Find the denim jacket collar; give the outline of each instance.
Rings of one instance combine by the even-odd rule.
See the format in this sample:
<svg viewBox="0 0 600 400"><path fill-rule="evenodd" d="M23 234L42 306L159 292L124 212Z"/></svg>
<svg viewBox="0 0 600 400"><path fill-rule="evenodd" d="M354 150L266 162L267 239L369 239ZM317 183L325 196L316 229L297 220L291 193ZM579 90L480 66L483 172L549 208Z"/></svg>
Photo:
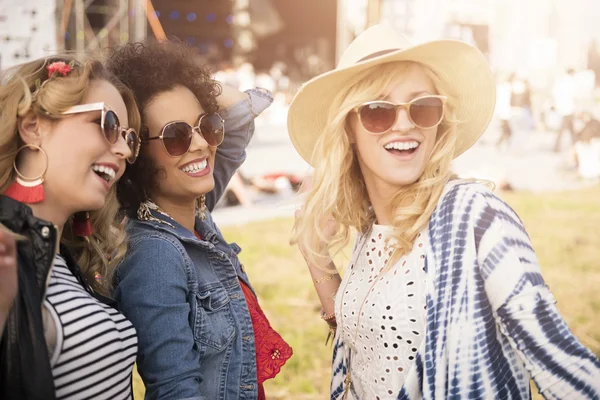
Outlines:
<svg viewBox="0 0 600 400"><path fill-rule="evenodd" d="M217 249L217 245L220 241L225 245L231 248L237 255L242 249L235 243L228 244L218 231L214 223L210 212L206 213L207 217L205 221L196 216L195 227L195 231L203 238L201 239L170 217L154 210L150 210L152 216L166 223L149 220L142 220L136 219L128 222L128 226L135 229L135 224L141 224L172 235L179 241L194 244L212 252L216 251L219 252L223 250ZM256 292L250 283L244 272L238 275L254 294Z"/></svg>
<svg viewBox="0 0 600 400"><path fill-rule="evenodd" d="M198 239L195 234L191 232L169 216L160 213L154 210L150 210L152 216L163 222L141 220L135 219L136 222L149 225L158 230L164 231L175 236L180 241L198 243L211 248L218 242L218 235L213 226L212 218L209 212L205 221L196 216L195 226L195 230L202 238L202 240Z"/></svg>

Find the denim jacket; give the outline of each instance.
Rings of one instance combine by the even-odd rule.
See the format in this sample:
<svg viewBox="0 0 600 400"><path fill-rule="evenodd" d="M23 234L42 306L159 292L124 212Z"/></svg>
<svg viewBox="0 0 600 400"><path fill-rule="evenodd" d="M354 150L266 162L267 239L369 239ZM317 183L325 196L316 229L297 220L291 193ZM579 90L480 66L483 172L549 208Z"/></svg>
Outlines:
<svg viewBox="0 0 600 400"><path fill-rule="evenodd" d="M115 273L115 295L120 309L137 328L139 340L138 369L146 385L146 399L192 399L196 400L239 399L257 399L256 353L252 323L239 280L251 286L238 258L239 246L227 243L207 211L207 220L197 219L195 227L202 240L170 218L153 212L155 217L168 223L130 219L128 223L129 245L126 257ZM271 97L264 92L250 91L250 99L232 106L223 114L229 127L224 143L218 148L215 163L215 189L207 199L209 210L215 205L233 174L245 158L245 149L254 130L253 118L270 104Z"/></svg>

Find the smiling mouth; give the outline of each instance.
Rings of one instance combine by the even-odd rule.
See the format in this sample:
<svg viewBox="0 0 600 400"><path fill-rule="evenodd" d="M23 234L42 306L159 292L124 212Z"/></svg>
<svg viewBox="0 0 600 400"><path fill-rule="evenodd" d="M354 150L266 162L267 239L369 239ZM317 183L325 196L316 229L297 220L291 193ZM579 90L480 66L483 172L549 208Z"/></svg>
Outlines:
<svg viewBox="0 0 600 400"><path fill-rule="evenodd" d="M185 173L192 174L200 172L206 169L208 165L208 159L204 159L204 160L185 165L185 166L180 168L181 171Z"/></svg>
<svg viewBox="0 0 600 400"><path fill-rule="evenodd" d="M94 165L93 164L92 169L96 175L97 175L108 183L115 179L116 174L115 170L109 167L100 165Z"/></svg>
<svg viewBox="0 0 600 400"><path fill-rule="evenodd" d="M412 154L418 150L420 143L416 141L403 141L401 142L393 142L388 144L384 146L385 150L393 154L400 155L408 155Z"/></svg>

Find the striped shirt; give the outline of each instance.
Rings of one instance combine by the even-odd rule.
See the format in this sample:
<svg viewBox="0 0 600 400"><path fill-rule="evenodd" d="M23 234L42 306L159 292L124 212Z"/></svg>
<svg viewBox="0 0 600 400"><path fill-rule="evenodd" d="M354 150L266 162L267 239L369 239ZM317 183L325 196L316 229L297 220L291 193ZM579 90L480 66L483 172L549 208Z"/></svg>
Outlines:
<svg viewBox="0 0 600 400"><path fill-rule="evenodd" d="M56 331L56 341L51 357L51 364L57 400L96 399L132 399L132 370L137 352L137 338L135 329L129 321L115 309L101 302L88 293L69 269L64 259L57 254L52 270L44 304Z"/></svg>
<svg viewBox="0 0 600 400"><path fill-rule="evenodd" d="M428 227L428 242L425 261L427 278L426 291L427 311L425 336L401 389L392 396L398 399L531 399L529 380L534 380L543 396L548 399L600 399L600 361L576 339L557 310L554 299L543 279L538 261L522 223L513 210L493 193L477 183L450 183L431 217ZM344 378L348 370L348 347L338 329L334 348L331 399L340 399L345 389Z"/></svg>

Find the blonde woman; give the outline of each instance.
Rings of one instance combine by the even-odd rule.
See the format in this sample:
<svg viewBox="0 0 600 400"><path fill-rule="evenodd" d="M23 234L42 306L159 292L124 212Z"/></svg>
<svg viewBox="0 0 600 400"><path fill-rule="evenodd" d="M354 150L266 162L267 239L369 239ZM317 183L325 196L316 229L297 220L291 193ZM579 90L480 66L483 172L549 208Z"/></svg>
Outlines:
<svg viewBox="0 0 600 400"><path fill-rule="evenodd" d="M435 41L413 47L389 28L380 25L363 32L346 50L337 69L315 78L303 86L290 107L288 127L295 148L315 168L313 183L295 227L294 238L306 259L323 307L323 317L335 333L331 399L530 398L529 379L533 378L545 398L599 398L600 362L574 337L556 309L554 299L544 283L537 260L521 221L511 208L481 184L453 179L451 161L478 141L493 115L495 97L494 80L485 59L477 49L458 41ZM347 244L352 228L359 232L348 269L342 280L330 257Z"/></svg>
<svg viewBox="0 0 600 400"><path fill-rule="evenodd" d="M6 315L0 346L0 399L131 399L131 374L137 351L137 336L132 324L112 306L112 302L102 295L108 293L112 265L120 260L125 250L123 229L115 221L118 208L114 184L122 176L127 161L134 162L138 152L140 119L132 93L98 62L79 63L69 56L36 60L7 71L0 89L0 223L18 238L16 251L18 293L14 293L14 282L8 269L2 272L2 306L0 320Z"/></svg>

